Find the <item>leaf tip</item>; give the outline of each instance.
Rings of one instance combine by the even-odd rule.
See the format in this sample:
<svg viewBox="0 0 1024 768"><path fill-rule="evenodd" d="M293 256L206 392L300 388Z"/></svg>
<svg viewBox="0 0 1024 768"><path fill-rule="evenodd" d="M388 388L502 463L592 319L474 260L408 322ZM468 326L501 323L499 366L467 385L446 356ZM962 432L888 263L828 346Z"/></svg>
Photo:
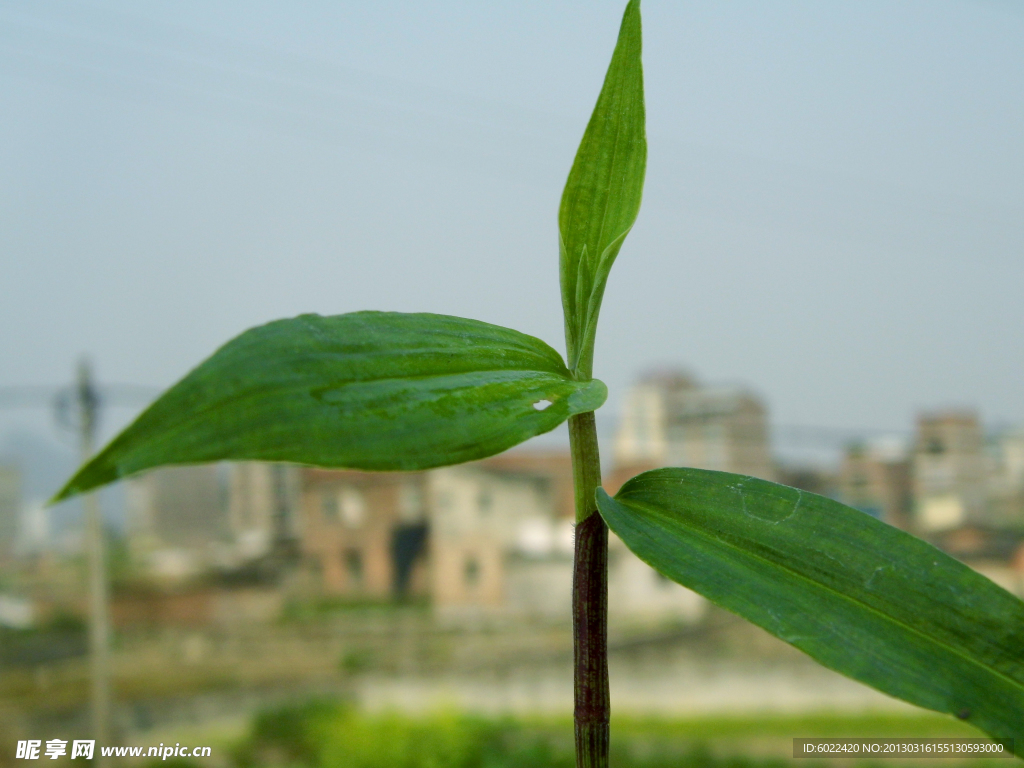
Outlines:
<svg viewBox="0 0 1024 768"><path fill-rule="evenodd" d="M78 469L57 493L46 502L46 506L51 506L116 481L121 476L115 467L105 460L105 451L99 454Z"/></svg>
<svg viewBox="0 0 1024 768"><path fill-rule="evenodd" d="M78 477L78 472L72 478L68 480L62 488L47 501L45 502L45 506L49 507L71 498L82 492L76 487L76 481Z"/></svg>

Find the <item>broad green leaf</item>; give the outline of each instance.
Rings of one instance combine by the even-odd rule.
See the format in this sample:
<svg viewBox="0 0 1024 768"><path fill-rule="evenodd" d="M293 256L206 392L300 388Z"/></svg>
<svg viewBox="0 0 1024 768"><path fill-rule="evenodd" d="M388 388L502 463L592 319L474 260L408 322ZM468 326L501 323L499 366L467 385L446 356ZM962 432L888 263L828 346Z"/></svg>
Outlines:
<svg viewBox="0 0 1024 768"><path fill-rule="evenodd" d="M56 498L61 499L158 465L249 459L375 470L416 470L468 461L492 455L557 426L571 415L596 409L607 397L602 382L574 382L558 353L540 340L512 330L472 320L440 315L361 312L331 317L305 315L250 329L224 346L161 397L72 478Z"/></svg>
<svg viewBox="0 0 1024 768"><path fill-rule="evenodd" d="M745 476L704 470L667 468L644 473L627 482L613 499L598 489L598 508L610 527L634 553L658 571L758 625L839 672L913 704L958 716L994 737L1024 741L1024 603L984 577L925 542L828 498Z"/></svg>
<svg viewBox="0 0 1024 768"><path fill-rule="evenodd" d="M617 42L600 95L580 145L563 192L559 213L560 247L560 279L570 368L582 378L591 376L594 338L600 307L609 272L623 242L636 219L640 207L647 155L641 55L641 21L639 0L631 0L625 11Z"/></svg>

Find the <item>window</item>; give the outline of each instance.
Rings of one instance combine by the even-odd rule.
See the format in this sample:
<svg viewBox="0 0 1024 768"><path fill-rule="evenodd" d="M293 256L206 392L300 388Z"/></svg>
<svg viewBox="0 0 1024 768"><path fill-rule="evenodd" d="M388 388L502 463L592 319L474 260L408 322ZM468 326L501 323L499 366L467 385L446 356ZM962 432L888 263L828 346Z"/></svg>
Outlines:
<svg viewBox="0 0 1024 768"><path fill-rule="evenodd" d="M357 488L346 487L341 492L341 519L345 526L349 528L357 528L361 526L364 521L365 515L365 504L363 493Z"/></svg>
<svg viewBox="0 0 1024 768"><path fill-rule="evenodd" d="M437 506L439 511L444 512L451 512L453 505L453 495L448 491L441 491L437 496Z"/></svg>
<svg viewBox="0 0 1024 768"><path fill-rule="evenodd" d="M492 510L493 502L493 498L489 489L484 488L480 490L477 501L479 514L483 517L489 515Z"/></svg>
<svg viewBox="0 0 1024 768"><path fill-rule="evenodd" d="M466 559L464 566L464 581L467 587L472 589L478 585L480 578L480 567L479 562L472 556Z"/></svg>
<svg viewBox="0 0 1024 768"><path fill-rule="evenodd" d="M345 568L350 586L357 586L361 585L363 576L363 559L361 551L357 549L347 549L344 554Z"/></svg>
<svg viewBox="0 0 1024 768"><path fill-rule="evenodd" d="M325 491L321 497L321 512L324 520L333 522L338 520L338 502L337 495L332 491Z"/></svg>
<svg viewBox="0 0 1024 768"><path fill-rule="evenodd" d="M728 452L725 432L722 424L707 423L704 428L705 451L706 451L705 468L716 470L728 470Z"/></svg>
<svg viewBox="0 0 1024 768"><path fill-rule="evenodd" d="M319 582L323 579L324 566L322 556L312 556L306 562L308 571L312 578Z"/></svg>

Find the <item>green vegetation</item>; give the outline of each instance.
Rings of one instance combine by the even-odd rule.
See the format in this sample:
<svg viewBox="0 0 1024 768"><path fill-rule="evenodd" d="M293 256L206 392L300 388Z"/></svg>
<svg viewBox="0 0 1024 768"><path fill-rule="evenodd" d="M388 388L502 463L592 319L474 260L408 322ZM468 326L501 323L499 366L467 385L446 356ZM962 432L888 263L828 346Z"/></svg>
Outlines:
<svg viewBox="0 0 1024 768"><path fill-rule="evenodd" d="M569 174L559 209L559 269L567 355L565 360L545 342L513 330L446 315L360 312L327 318L314 315L276 321L241 334L174 386L69 480L57 498L66 498L154 466L228 459L257 459L376 470L417 470L484 458L569 421L576 496L576 551L573 608L576 650L576 764L607 767L610 743L607 656L607 524L642 558L659 571L747 618L840 672L907 701L955 716L998 738L1024 738L1024 603L925 543L898 533L854 509L779 485L723 473L668 469L643 474L626 483L614 500L602 492L594 412L606 399L605 385L592 378L597 322L610 271L640 209L647 156L639 0L628 3L601 92ZM416 726L338 714L348 736L315 753L324 765L375 765L385 755L389 765L426 765L415 754L435 754L439 765L481 765L507 731L477 721L436 719ZM557 753L529 752L549 748L516 731L525 764L557 763Z"/></svg>
<svg viewBox="0 0 1024 768"><path fill-rule="evenodd" d="M29 668L42 664L82 656L86 650L86 626L80 616L63 611L58 611L47 617L40 625L22 629L0 627L0 667L13 667Z"/></svg>
<svg viewBox="0 0 1024 768"><path fill-rule="evenodd" d="M251 733L233 752L237 768L270 768L283 765L304 768L563 768L573 767L572 723L567 719L490 719L444 711L418 718L394 713L368 715L325 700L268 711L256 717ZM823 762L790 758L793 736L971 736L971 728L938 716L898 717L874 715L848 717L821 715L810 717L744 717L683 720L666 719L618 718L614 721L615 738L611 750L612 763L619 768L761 768L796 764L808 768L822 768ZM987 764L977 760L854 762L855 766L883 765L896 768L941 764L949 768Z"/></svg>
<svg viewBox="0 0 1024 768"><path fill-rule="evenodd" d="M315 623L336 616L342 617L353 614L364 615L393 615L398 613L425 612L430 608L426 598L410 598L397 603L393 598L355 598L328 596L322 596L311 599L293 600L286 602L282 609L280 620L282 624L294 624Z"/></svg>

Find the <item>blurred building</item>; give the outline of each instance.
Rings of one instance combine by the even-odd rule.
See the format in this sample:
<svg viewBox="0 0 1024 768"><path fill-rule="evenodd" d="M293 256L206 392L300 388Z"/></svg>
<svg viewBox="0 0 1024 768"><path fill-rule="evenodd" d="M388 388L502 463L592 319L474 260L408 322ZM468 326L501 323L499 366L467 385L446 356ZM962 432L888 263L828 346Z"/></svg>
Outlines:
<svg viewBox="0 0 1024 768"><path fill-rule="evenodd" d="M211 570L228 571L240 568L285 546L298 546L298 469L287 465L244 462L236 464L216 464L162 467L130 479L126 483L126 532L132 559L148 575L171 580L185 579Z"/></svg>
<svg viewBox="0 0 1024 768"><path fill-rule="evenodd" d="M682 372L662 372L645 377L632 387L627 395L615 444L614 456L617 467L682 466L725 471L771 479L774 475L770 453L766 408L758 397L743 388L702 386Z"/></svg>
<svg viewBox="0 0 1024 768"><path fill-rule="evenodd" d="M843 503L867 513L894 526L905 529L909 527L912 508L911 462L899 446L852 444L845 452L840 469L838 487L838 499Z"/></svg>
<svg viewBox="0 0 1024 768"><path fill-rule="evenodd" d="M420 595L426 593L427 479L425 473L383 473L307 468L301 470L302 554L326 594L355 598L381 599L396 595Z"/></svg>
<svg viewBox="0 0 1024 768"><path fill-rule="evenodd" d="M19 518L21 507L21 475L19 470L16 466L0 465L0 560L5 559L11 555L19 532Z"/></svg>
<svg viewBox="0 0 1024 768"><path fill-rule="evenodd" d="M526 559L536 563L557 553L559 559L572 558L572 478L568 455L520 453L421 473L373 473L344 470L305 469L302 474L303 550L326 593L353 598L382 598L411 595L429 596L440 613L509 611L516 602L542 600L551 593L544 577L531 593L530 576L523 577L517 561Z"/></svg>
<svg viewBox="0 0 1024 768"><path fill-rule="evenodd" d="M835 498L839 497L840 476L837 472L828 467L777 465L775 471L775 481L782 484L820 495Z"/></svg>
<svg viewBox="0 0 1024 768"><path fill-rule="evenodd" d="M305 469L302 474L303 552L325 594L355 599L413 595L429 598L439 619L459 621L485 617L565 620L569 617L572 580L573 536L575 514L571 460L568 453L514 451L484 460L420 473L368 473L344 470ZM631 619L692 619L703 610L703 601L693 593L660 577L612 536L609 574L610 614Z"/></svg>
<svg viewBox="0 0 1024 768"><path fill-rule="evenodd" d="M1024 531L981 524L966 524L956 528L935 532L928 538L939 548L977 571L1008 591L1024 599Z"/></svg>
<svg viewBox="0 0 1024 768"><path fill-rule="evenodd" d="M574 512L571 462L568 453L513 452L478 462L430 472L431 528L431 596L438 613L447 617L485 613L504 613L562 616L568 608L567 590L571 590Z"/></svg>
<svg viewBox="0 0 1024 768"><path fill-rule="evenodd" d="M990 444L991 470L989 480L989 517L992 524L1005 527L1024 529L1024 428L1017 428L997 434Z"/></svg>
<svg viewBox="0 0 1024 768"><path fill-rule="evenodd" d="M159 578L180 579L198 574L216 561L218 548L229 543L229 528L227 512L227 491L221 466L216 465L161 467L130 479L126 482L126 534L131 555L144 571Z"/></svg>
<svg viewBox="0 0 1024 768"><path fill-rule="evenodd" d="M296 547L300 537L301 516L298 512L300 472L296 466L277 463L255 462L241 462L228 465L228 526L238 559L246 561L265 556L272 552Z"/></svg>
<svg viewBox="0 0 1024 768"><path fill-rule="evenodd" d="M916 530L925 534L951 529L969 523L975 524L986 521L988 486L988 463L982 430L976 413L972 411L947 411L921 415L918 420L912 463L914 504L913 523Z"/></svg>

